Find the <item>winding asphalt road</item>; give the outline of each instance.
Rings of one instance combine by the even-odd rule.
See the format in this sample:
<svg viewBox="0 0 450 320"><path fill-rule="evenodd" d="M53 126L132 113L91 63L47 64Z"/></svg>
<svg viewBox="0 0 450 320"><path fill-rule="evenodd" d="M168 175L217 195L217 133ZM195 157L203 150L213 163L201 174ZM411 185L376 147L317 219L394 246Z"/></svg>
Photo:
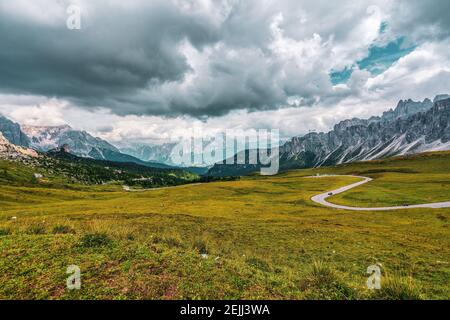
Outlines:
<svg viewBox="0 0 450 320"><path fill-rule="evenodd" d="M418 208L430 208L434 209L441 208L450 208L450 201L446 202L435 203L431 203L415 205L404 206L382 207L375 207L371 208L367 207L353 207L335 204L326 201L327 198L334 195L342 193L351 189L372 181L372 179L367 177L360 176L346 175L326 175L322 176L313 176L307 178L321 178L333 176L343 176L360 178L363 180L338 189L326 192L312 197L311 200L319 204L330 207L338 209L350 210L357 211L384 211L405 209Z"/></svg>

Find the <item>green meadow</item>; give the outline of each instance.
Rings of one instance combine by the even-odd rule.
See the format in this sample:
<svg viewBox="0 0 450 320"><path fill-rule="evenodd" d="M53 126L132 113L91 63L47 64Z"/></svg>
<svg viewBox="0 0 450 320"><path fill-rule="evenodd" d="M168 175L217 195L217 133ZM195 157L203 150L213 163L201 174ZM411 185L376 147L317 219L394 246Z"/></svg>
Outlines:
<svg viewBox="0 0 450 320"><path fill-rule="evenodd" d="M312 196L360 180L352 177L329 177L310 179L305 177L317 174L347 174L369 176L374 181L328 199L332 202L356 206L382 206L450 201L450 151L317 169L295 170L268 177L254 176L244 177L237 181L216 182L137 192L125 192L119 184L95 185L67 184L63 178L44 172L44 179L33 179L34 169L0 160L0 299L450 299L450 209L413 209L385 212L356 212L323 207L309 200ZM69 265L78 265L81 271L81 290L66 289L66 270ZM367 268L372 265L381 266L381 290L369 290L366 285Z"/></svg>

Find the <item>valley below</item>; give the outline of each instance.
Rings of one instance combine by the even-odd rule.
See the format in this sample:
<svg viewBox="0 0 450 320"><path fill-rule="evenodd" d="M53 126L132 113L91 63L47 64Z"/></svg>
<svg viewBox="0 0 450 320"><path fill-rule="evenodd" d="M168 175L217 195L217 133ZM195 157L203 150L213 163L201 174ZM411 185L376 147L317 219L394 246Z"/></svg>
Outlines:
<svg viewBox="0 0 450 320"><path fill-rule="evenodd" d="M33 168L16 162L0 160L0 299L448 299L450 295L450 209L412 208L390 211L351 211L326 207L311 201L313 196L358 182L360 178L341 175L358 175L372 178L370 182L329 198L330 202L342 205L367 207L408 205L450 201L450 152L436 152L417 155L313 169L293 170L266 177L251 175L238 180L191 184L139 192L127 192L118 184L96 185L67 183L56 175L39 179L33 178ZM71 265L79 266L81 273L81 290L66 289L67 269ZM381 266L381 290L369 290L366 284L368 277L367 268L373 265ZM307 178L316 175L329 175L316 179Z"/></svg>

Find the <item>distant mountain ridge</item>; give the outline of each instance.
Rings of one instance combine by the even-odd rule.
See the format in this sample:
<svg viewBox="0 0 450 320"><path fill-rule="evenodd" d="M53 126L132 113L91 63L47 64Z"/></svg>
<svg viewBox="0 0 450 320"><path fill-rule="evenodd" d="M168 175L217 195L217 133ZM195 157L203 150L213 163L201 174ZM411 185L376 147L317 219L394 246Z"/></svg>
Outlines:
<svg viewBox="0 0 450 320"><path fill-rule="evenodd" d="M365 120L356 118L342 121L334 126L334 129L327 133L310 133L301 137L294 137L280 148L280 168L284 169L329 166L351 162L377 159L392 156L450 149L450 100L446 94L434 98L434 103L427 99L422 102L415 102L411 100L400 101L395 109L386 112L380 117L374 117ZM226 165L219 163L209 170L208 174L215 176L247 174L260 169L258 165Z"/></svg>
<svg viewBox="0 0 450 320"><path fill-rule="evenodd" d="M122 152L128 154L137 158L144 161L150 161L167 164L168 165L173 165L171 159L171 155L172 151L176 144L174 143L167 143L159 145L140 144L136 143L132 143L119 149Z"/></svg>
<svg viewBox="0 0 450 320"><path fill-rule="evenodd" d="M92 154L96 155L97 152L101 157L101 150L106 149L116 152L120 152L118 149L106 141L99 138L95 137L84 131L79 131L72 129L69 125L57 126L31 126L25 125L21 127L30 140L30 146L35 149L44 152L64 145L68 145L74 154L80 156L88 157Z"/></svg>
<svg viewBox="0 0 450 320"><path fill-rule="evenodd" d="M121 152L131 155L144 161L152 161L165 164L171 166L178 166L182 165L178 163L174 163L173 156L174 148L179 144L174 142L168 142L170 143L158 144L159 145L154 144L134 143L128 144L120 148ZM212 162L203 162L200 167L195 168L202 170L215 164ZM205 147L211 143L211 139L203 139L203 151ZM205 161L206 158L203 153L196 154L192 153L192 156L201 157ZM225 148L222 152L226 153ZM194 169L195 167L191 167Z"/></svg>
<svg viewBox="0 0 450 320"><path fill-rule="evenodd" d="M108 142L100 138L91 135L85 131L81 131L75 130L68 125L56 126L29 126L25 125L21 128L29 138L31 147L42 152L46 152L64 147L68 149L74 155L80 157L119 162L128 162L158 168L168 168L169 166L157 163L143 161L137 158L119 151L120 150Z"/></svg>
<svg viewBox="0 0 450 320"><path fill-rule="evenodd" d="M400 101L396 108L385 112L379 117L372 117L368 119L349 119L339 122L329 133L310 133L304 136L293 138L280 147L280 165L281 169L327 166L350 162L377 159L397 155L450 149L449 114L450 95L439 95L434 98L433 103L429 98L419 103L410 99ZM174 144L169 144L154 146L139 146L125 147L120 150L105 140L95 137L84 131L77 131L66 125L49 127L39 126L22 126L0 115L0 133L2 133L3 157L10 150L14 156L18 154L14 146L21 146L25 150L29 147L42 152L46 152L66 146L69 151L76 156L101 160L132 163L158 168L170 168L170 165L153 162L154 160L168 163ZM259 165L225 165L218 163L209 170L209 175L242 175L259 169ZM185 170L202 174L206 168L185 168ZM124 153L129 151L132 155Z"/></svg>

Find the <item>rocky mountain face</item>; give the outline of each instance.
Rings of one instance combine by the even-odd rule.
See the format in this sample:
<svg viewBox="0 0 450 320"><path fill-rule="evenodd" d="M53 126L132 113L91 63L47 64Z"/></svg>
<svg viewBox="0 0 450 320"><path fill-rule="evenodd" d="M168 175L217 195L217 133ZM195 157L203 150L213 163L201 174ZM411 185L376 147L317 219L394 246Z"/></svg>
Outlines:
<svg viewBox="0 0 450 320"><path fill-rule="evenodd" d="M13 147L3 148L3 158L6 158L6 151L14 151L11 148L18 146L24 146L24 150L28 147L32 148L27 150L35 152L32 149L45 153L51 150L59 149L62 147L70 153L79 157L119 162L134 163L149 167L160 168L167 168L168 166L163 164L146 162L127 154L121 153L117 148L106 141L99 138L95 137L84 131L73 130L70 126L65 125L61 126L22 126L0 116L0 132L4 138ZM15 152L10 158L15 158ZM14 144L9 142L14 140Z"/></svg>
<svg viewBox="0 0 450 320"><path fill-rule="evenodd" d="M2 116L0 116L0 132L2 133L4 138L5 138L11 143L18 146L28 147L30 145L30 141L26 134L22 131L20 125Z"/></svg>
<svg viewBox="0 0 450 320"><path fill-rule="evenodd" d="M387 122L402 118L406 118L414 114L421 112L425 112L433 107L433 103L430 99L426 99L422 102L416 102L410 99L405 101L401 100L393 111L392 109L388 111L383 113L380 120ZM370 118L369 120L379 120L376 118ZM437 102L438 97L436 97Z"/></svg>
<svg viewBox="0 0 450 320"><path fill-rule="evenodd" d="M24 147L16 145L11 143L5 138L0 131L0 159L9 160L27 160L39 157L38 153L34 150Z"/></svg>
<svg viewBox="0 0 450 320"><path fill-rule="evenodd" d="M395 109L384 113L381 117L373 117L369 119L352 119L343 121L334 126L333 130L327 133L310 133L302 137L294 137L280 148L280 168L284 169L329 166L357 161L371 160L393 156L433 151L450 150L450 97L443 95L435 98L434 103L427 99L422 102L415 102L411 100L401 101ZM212 175L237 175L259 170L259 166L239 165L231 165L216 164L208 173Z"/></svg>
<svg viewBox="0 0 450 320"><path fill-rule="evenodd" d="M29 138L31 147L37 150L45 152L64 145L68 146L73 154L83 157L100 158L104 158L102 150L110 150L116 152L120 152L117 148L102 139L94 137L87 132L74 130L69 125L64 125L62 126L22 126L22 129Z"/></svg>
<svg viewBox="0 0 450 320"><path fill-rule="evenodd" d="M131 155L144 161L155 162L162 163L171 166L183 166L179 163L175 163L172 157L172 152L175 152L174 148L178 145L175 143L167 143L159 145L141 144L136 144L132 144L126 145L120 148L121 152ZM198 157L204 160L205 162L196 166L201 170L198 172L203 172L204 168L214 165L214 162L206 162L206 156L201 153L196 154L192 153L192 157ZM210 144L211 140L204 139L203 143L203 147L202 151L206 149L206 146ZM227 152L224 148L223 153Z"/></svg>
<svg viewBox="0 0 450 320"><path fill-rule="evenodd" d="M373 119L359 122L355 122L350 125L345 121L336 125L333 130L327 133L312 133L300 138L293 138L280 149L282 167L301 167L299 168L327 166L357 161L378 159L393 156L431 151L450 150L450 99L435 101L435 105L428 109L429 99L423 103L401 102L395 110L384 115L377 122Z"/></svg>

